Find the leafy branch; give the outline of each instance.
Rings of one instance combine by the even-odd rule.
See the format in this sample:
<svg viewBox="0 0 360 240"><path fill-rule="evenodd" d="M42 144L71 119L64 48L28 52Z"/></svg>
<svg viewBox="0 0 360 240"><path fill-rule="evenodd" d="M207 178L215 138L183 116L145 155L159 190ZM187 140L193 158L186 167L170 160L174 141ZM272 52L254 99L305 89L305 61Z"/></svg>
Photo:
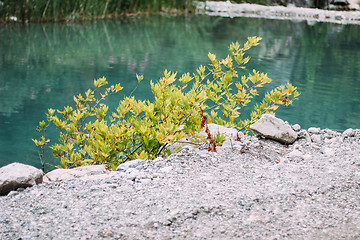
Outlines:
<svg viewBox="0 0 360 240"><path fill-rule="evenodd" d="M209 151L216 151L216 145L221 144L225 136L212 136L207 128L206 123L214 122L221 125L236 127L241 131L248 132L249 126L265 113L272 113L280 106L288 106L299 95L295 88L289 83L285 86L280 86L265 94L263 101L256 105L248 120L240 120L240 110L249 104L254 96L258 95L257 89L272 81L266 74L253 70L251 74L239 77L238 71L244 69L251 57L245 57L245 52L257 45L261 38L251 36L242 48L239 43L232 43L229 47L230 54L224 59L218 60L214 54L209 53L210 64L206 67L200 66L193 74L185 73L177 80L177 74L166 70L163 75L157 83L150 82L151 90L154 96L154 102L137 100L132 95L144 77L137 75L138 84L129 96L123 97L115 111L108 114L108 107L101 102L110 95L118 92L123 88L118 84L106 88L104 93L97 92L108 83L104 77L94 81L94 89L87 90L84 97L80 94L74 97L75 110L70 105L61 110L48 109L47 122L41 121L38 128L44 135L32 141L38 146L40 160L44 163L44 147L51 141L46 139L46 128L53 123L60 131L59 142L50 146L55 157L60 158L61 166L65 168L90 164L106 164L111 168L115 169L117 165L127 160L136 158L151 159L161 155L166 157L169 153L168 145L189 135L195 135L204 128L209 142Z"/></svg>

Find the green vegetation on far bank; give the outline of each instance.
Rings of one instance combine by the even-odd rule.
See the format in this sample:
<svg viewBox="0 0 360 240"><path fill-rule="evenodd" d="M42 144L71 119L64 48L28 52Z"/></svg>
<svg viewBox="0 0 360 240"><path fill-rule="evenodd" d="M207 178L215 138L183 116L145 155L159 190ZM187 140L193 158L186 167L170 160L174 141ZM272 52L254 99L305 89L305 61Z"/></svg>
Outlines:
<svg viewBox="0 0 360 240"><path fill-rule="evenodd" d="M113 0L33 0L4 0L0 2L0 22L15 21L23 22L72 21L77 20L81 21L106 18L129 14L148 14L164 12L167 13L178 13L193 12L193 0L123 0L121 1Z"/></svg>

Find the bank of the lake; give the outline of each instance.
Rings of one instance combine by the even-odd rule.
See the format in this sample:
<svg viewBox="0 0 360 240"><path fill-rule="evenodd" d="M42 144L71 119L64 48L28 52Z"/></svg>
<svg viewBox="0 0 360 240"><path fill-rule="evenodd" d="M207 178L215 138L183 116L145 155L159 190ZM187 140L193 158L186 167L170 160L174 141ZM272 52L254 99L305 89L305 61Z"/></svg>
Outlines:
<svg viewBox="0 0 360 240"><path fill-rule="evenodd" d="M243 136L240 142L228 142L215 153L189 147L165 159L157 159L123 172L117 172L109 178L96 180L76 179L39 185L0 198L0 239L167 239L345 239L354 240L360 238L360 129L350 129L342 133L326 129L311 128L306 130L310 138L304 136L287 147L275 141L248 136Z"/></svg>

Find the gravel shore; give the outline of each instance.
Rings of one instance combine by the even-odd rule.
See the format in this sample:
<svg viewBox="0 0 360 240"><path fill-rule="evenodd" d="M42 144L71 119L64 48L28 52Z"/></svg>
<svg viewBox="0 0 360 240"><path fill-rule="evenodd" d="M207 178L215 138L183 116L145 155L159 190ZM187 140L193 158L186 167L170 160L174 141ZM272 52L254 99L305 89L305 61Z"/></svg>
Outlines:
<svg viewBox="0 0 360 240"><path fill-rule="evenodd" d="M231 18L238 17L263 18L274 19L298 21L302 21L306 20L309 24L313 24L317 22L328 22L340 24L353 24L360 25L360 16L359 5L356 5L357 8L352 11L342 11L328 10L309 8L304 8L292 6L285 7L283 6L265 6L261 5L244 3L240 4L235 4L228 1L224 2L214 1L207 1L206 3L202 2L198 2L196 8L199 13L201 13L212 16L231 17Z"/></svg>
<svg viewBox="0 0 360 240"><path fill-rule="evenodd" d="M360 130L352 130L342 134L330 130L308 129L308 137L297 140L294 144L286 146L271 140L245 136L239 142L227 140L217 153L187 147L165 159L159 158L139 166L131 172L118 172L107 179L97 180L88 180L74 179L59 183L49 183L35 186L21 191L11 192L8 196L0 197L0 239L197 239L360 239Z"/></svg>

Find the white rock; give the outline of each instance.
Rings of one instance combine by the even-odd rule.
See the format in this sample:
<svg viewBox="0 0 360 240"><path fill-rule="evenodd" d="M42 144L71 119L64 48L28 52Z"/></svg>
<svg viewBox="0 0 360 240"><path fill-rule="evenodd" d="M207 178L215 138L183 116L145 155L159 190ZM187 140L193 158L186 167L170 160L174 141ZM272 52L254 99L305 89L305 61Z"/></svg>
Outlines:
<svg viewBox="0 0 360 240"><path fill-rule="evenodd" d="M127 175L126 178L131 181L133 181L139 176L140 172L140 171L135 168L130 168L126 171Z"/></svg>
<svg viewBox="0 0 360 240"><path fill-rule="evenodd" d="M313 134L319 134L320 132L320 128L311 127L308 129L308 133Z"/></svg>
<svg viewBox="0 0 360 240"><path fill-rule="evenodd" d="M216 136L219 132L220 133L225 135L227 140L232 139L232 140L236 140L237 138L241 138L244 134L241 132L240 132L234 128L228 128L217 124L211 123L209 124L207 124L207 126L212 136ZM200 136L207 137L207 135L205 132L205 127L199 134Z"/></svg>
<svg viewBox="0 0 360 240"><path fill-rule="evenodd" d="M258 121L251 125L250 124L250 129L267 138L270 138L286 144L292 144L297 138L297 133L292 129L290 125L284 123L284 121L272 115L268 114L264 114Z"/></svg>
<svg viewBox="0 0 360 240"><path fill-rule="evenodd" d="M103 174L109 171L106 170L106 165L86 165L88 166L83 166L71 169L56 169L48 173L44 176L44 182L57 181L63 181L75 178L81 178L87 176Z"/></svg>
<svg viewBox="0 0 360 240"><path fill-rule="evenodd" d="M303 159L304 157L302 153L298 150L294 149L296 150L294 150L291 152L290 152L288 156L291 158L299 158Z"/></svg>
<svg viewBox="0 0 360 240"><path fill-rule="evenodd" d="M316 134L312 135L311 134L311 138L312 142L318 143L322 143L322 139L320 135L314 135Z"/></svg>
<svg viewBox="0 0 360 240"><path fill-rule="evenodd" d="M19 163L13 163L0 168L0 196L7 195L10 191L15 190L19 188L23 188L30 187L34 185L39 184L43 182L43 172L40 170L32 166Z"/></svg>
<svg viewBox="0 0 360 240"><path fill-rule="evenodd" d="M343 136L347 137L351 137L355 136L355 132L354 129L350 128L348 129L343 132Z"/></svg>
<svg viewBox="0 0 360 240"><path fill-rule="evenodd" d="M301 126L298 124L294 124L293 126L292 124L292 129L297 132L301 130Z"/></svg>
<svg viewBox="0 0 360 240"><path fill-rule="evenodd" d="M325 129L325 131L328 135L332 137L336 137L338 133L338 132L335 131L330 129Z"/></svg>

